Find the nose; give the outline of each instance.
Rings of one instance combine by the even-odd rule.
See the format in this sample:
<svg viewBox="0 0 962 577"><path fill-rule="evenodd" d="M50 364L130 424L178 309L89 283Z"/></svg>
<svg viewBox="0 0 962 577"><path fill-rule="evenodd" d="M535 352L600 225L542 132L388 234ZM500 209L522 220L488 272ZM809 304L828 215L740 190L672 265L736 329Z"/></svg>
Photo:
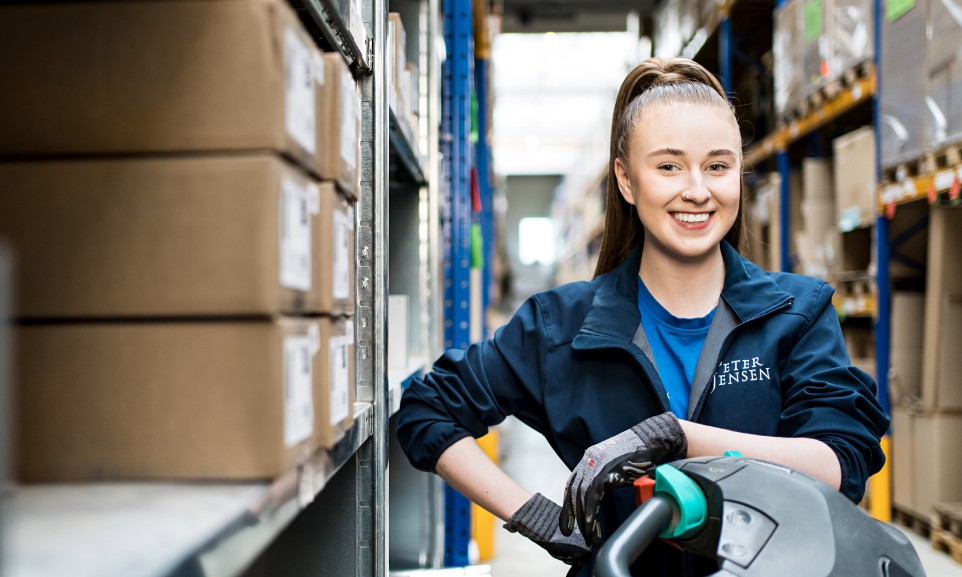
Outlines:
<svg viewBox="0 0 962 577"><path fill-rule="evenodd" d="M711 192L707 187L703 176L699 173L693 173L689 180L688 187L683 193L682 197L685 201L700 205L708 201L711 196Z"/></svg>

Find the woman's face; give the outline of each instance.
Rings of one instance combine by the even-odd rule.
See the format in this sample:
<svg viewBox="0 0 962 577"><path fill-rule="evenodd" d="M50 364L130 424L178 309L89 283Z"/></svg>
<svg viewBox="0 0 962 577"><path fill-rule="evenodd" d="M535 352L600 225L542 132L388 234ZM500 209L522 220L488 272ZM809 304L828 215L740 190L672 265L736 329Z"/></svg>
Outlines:
<svg viewBox="0 0 962 577"><path fill-rule="evenodd" d="M616 159L615 172L621 194L628 203L635 206L645 230L645 252L655 250L677 260L696 260L712 253L734 224L739 209L742 156L739 131L731 112L722 106L685 103L656 104L636 122L629 141L628 166Z"/></svg>

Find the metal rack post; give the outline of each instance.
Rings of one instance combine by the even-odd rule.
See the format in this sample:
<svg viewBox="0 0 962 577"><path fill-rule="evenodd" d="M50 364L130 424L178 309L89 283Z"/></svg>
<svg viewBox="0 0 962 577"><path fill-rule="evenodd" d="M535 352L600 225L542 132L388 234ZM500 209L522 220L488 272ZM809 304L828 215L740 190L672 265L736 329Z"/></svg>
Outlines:
<svg viewBox="0 0 962 577"><path fill-rule="evenodd" d="M359 201L357 207L356 328L357 341L356 352L358 399L373 403L372 438L360 447L356 457L357 477L356 485L357 577L387 575L387 545L385 536L387 520L386 493L389 427L388 386L386 364L386 338L388 254L386 243L388 236L388 150L389 114L387 96L388 77L385 62L386 50L387 0L365 0L362 7L362 17L373 38L373 57L369 63L374 73L358 81L362 99L362 123Z"/></svg>
<svg viewBox="0 0 962 577"><path fill-rule="evenodd" d="M470 335L470 241L471 207L470 170L473 157L470 139L471 121L471 87L473 76L473 17L471 0L444 0L442 7L444 15L444 37L447 48L447 58L442 67L442 124L443 182L446 205L445 225L449 242L444 270L445 312L445 347L467 348ZM445 566L464 566L468 564L468 548L470 537L470 501L452 488L445 486Z"/></svg>

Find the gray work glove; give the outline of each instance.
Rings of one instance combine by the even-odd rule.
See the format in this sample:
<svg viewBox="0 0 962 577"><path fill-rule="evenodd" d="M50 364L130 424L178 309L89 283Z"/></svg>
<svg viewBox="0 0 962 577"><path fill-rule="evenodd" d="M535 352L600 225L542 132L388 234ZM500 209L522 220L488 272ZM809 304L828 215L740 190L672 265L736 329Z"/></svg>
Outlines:
<svg viewBox="0 0 962 577"><path fill-rule="evenodd" d="M590 549L578 531L570 532L568 537L561 533L559 526L559 517L561 507L541 494L537 493L517 510L503 527L510 532L519 533L544 549L552 556L570 565L585 563L590 556Z"/></svg>
<svg viewBox="0 0 962 577"><path fill-rule="evenodd" d="M580 462L574 469L567 483L560 520L560 528L563 534L572 535L576 522L588 545L597 544L601 539L598 517L601 502L606 490L628 485L649 472L657 465L676 458L685 458L687 451L687 439L675 414L668 412L650 418L628 430L588 448Z"/></svg>

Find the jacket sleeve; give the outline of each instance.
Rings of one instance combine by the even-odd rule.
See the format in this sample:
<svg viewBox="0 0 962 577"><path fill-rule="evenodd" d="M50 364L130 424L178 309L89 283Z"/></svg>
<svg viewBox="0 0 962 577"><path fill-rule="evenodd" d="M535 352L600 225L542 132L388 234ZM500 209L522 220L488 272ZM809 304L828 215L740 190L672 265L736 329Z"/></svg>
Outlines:
<svg viewBox="0 0 962 577"><path fill-rule="evenodd" d="M783 407L780 419L780 434L784 436L815 438L827 444L837 455L841 469L841 492L855 503L861 500L868 477L880 470L886 460L878 442L889 428L889 419L878 400L876 383L867 373L851 365L836 312L831 302L833 290L823 282L819 287L808 321L790 353L782 371Z"/></svg>
<svg viewBox="0 0 962 577"><path fill-rule="evenodd" d="M433 471L439 457L453 443L468 436L481 437L487 432L488 427L500 423L509 415L514 414L539 431L543 431L544 412L541 406L541 387L547 338L541 306L536 297L531 297L505 326L497 330L492 339L473 344L465 350L452 348L436 361L432 371L419 379L414 379L403 395L397 419L397 438L413 466L423 471Z"/></svg>

